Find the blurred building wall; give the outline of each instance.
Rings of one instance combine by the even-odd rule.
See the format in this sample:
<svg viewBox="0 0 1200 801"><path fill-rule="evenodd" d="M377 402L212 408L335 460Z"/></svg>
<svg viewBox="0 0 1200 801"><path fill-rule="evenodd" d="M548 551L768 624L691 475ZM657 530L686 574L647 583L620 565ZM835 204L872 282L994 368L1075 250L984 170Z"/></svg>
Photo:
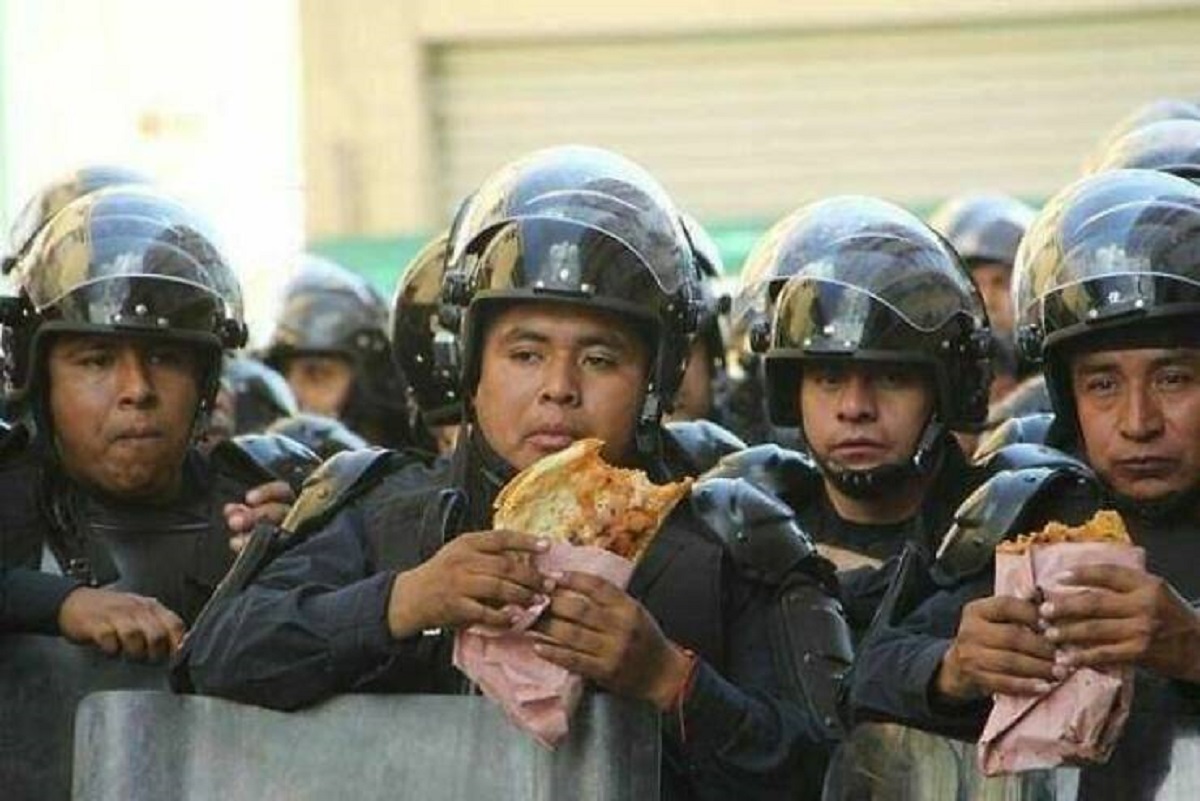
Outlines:
<svg viewBox="0 0 1200 801"><path fill-rule="evenodd" d="M1200 97L1200 4L1143 0L1069 0L990 2L970 0L795 2L776 0L564 3L560 1L302 0L308 233L313 240L367 258L365 247L399 237L407 249L448 220L456 201L497 165L535 147L578 141L614 148L646 164L697 217L743 244L764 225L809 199L842 192L878 194L921 209L968 188L992 188L1038 199L1072 179L1092 144L1131 107L1160 96ZM375 252L398 270L403 248Z"/></svg>

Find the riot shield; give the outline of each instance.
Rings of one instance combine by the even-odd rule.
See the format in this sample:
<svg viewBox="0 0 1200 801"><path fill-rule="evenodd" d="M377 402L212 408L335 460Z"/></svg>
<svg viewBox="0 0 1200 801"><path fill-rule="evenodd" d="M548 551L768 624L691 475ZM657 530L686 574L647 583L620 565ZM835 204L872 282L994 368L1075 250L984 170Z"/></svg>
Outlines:
<svg viewBox="0 0 1200 801"><path fill-rule="evenodd" d="M70 796L73 725L77 703L88 693L98 690L125 688L166 689L166 667L135 664L107 657L99 649L74 645L60 638L36 635L2 635L0 639L0 797L13 800L64 801Z"/></svg>
<svg viewBox="0 0 1200 801"><path fill-rule="evenodd" d="M660 733L658 715L648 706L606 695L586 696L573 721L570 737L555 750L547 750L508 722L497 705L480 696L341 696L306 711L284 713L208 698L152 692L110 692L91 695L80 705L76 728L74 798L78 801L130 801L212 799L231 801L402 798L442 801L455 799L633 801L659 798Z"/></svg>

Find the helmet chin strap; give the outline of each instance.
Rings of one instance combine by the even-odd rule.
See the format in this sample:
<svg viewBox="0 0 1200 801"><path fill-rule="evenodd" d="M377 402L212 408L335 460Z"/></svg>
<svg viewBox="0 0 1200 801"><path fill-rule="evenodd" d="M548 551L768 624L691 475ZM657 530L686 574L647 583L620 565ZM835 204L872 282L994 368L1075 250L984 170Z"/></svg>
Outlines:
<svg viewBox="0 0 1200 801"><path fill-rule="evenodd" d="M931 417L924 428L912 456L906 460L884 464L865 470L855 470L837 466L814 454L814 458L825 477L841 492L847 496L861 500L883 497L906 487L911 480L926 477L936 470L941 460L946 441L944 424Z"/></svg>

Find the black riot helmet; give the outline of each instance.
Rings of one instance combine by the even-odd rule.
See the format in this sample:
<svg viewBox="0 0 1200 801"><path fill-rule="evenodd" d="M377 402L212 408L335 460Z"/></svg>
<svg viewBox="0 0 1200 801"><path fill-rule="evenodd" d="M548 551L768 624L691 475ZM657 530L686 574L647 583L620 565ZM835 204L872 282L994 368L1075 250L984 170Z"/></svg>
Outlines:
<svg viewBox="0 0 1200 801"><path fill-rule="evenodd" d="M1067 187L1052 199L1034 221L1019 252L1013 286L1018 342L1028 359L1042 359L1050 398L1056 417L1056 440L1077 435L1077 423L1066 355L1078 347L1177 347L1182 342L1197 343L1200 319L1200 188L1187 180L1166 173L1144 170L1118 170L1087 177Z"/></svg>
<svg viewBox="0 0 1200 801"><path fill-rule="evenodd" d="M298 406L290 386L281 374L257 360L244 355L230 355L223 361L222 380L234 398L234 416L237 434L258 433L264 431L275 420L297 414Z"/></svg>
<svg viewBox="0 0 1200 801"><path fill-rule="evenodd" d="M15 218L9 232L9 243L8 254L3 262L2 273L7 274L14 269L19 258L29 247L35 237L48 222L61 210L75 200L101 188L119 185L148 185L152 183L148 177L133 170L122 167L97 165L76 169L44 185L27 201Z"/></svg>
<svg viewBox="0 0 1200 801"><path fill-rule="evenodd" d="M459 215L452 229L444 300L462 309L463 391L468 398L478 381L486 317L495 307L516 301L559 302L606 310L627 318L644 336L650 348L652 366L638 428L638 449L645 453L658 447L657 426L681 379L691 337L697 329L701 307L690 246L677 209L655 179L637 165L614 153L590 147L570 146L541 150L502 168L486 180Z"/></svg>
<svg viewBox="0 0 1200 801"><path fill-rule="evenodd" d="M1094 172L1097 164L1105 155L1116 141L1137 130L1162 121L1173 120L1200 120L1200 105L1192 101L1178 98L1160 98L1137 107L1122 118L1107 131L1085 161L1084 173Z"/></svg>
<svg viewBox="0 0 1200 801"><path fill-rule="evenodd" d="M785 218L768 234L773 261L781 263L773 274L792 274L778 294L770 331L754 335L764 355L769 414L775 425L803 427L797 396L804 364L819 360L846 360L910 364L923 369L932 380L936 407L909 465L893 466L904 471L932 469L947 430L977 430L986 419L990 370L991 335L981 299L959 257L941 237L912 214L889 203L869 197L845 196L814 203ZM869 492L881 485L884 467L871 471L846 471L841 482L848 492Z"/></svg>
<svg viewBox="0 0 1200 801"><path fill-rule="evenodd" d="M965 194L954 198L941 205L930 217L929 225L946 238L969 268L978 264L991 263L1012 266L1020 240L1036 212L1032 207L1015 198L1000 194Z"/></svg>
<svg viewBox="0 0 1200 801"><path fill-rule="evenodd" d="M1102 172L1119 169L1149 169L1170 173L1194 181L1200 181L1200 119L1162 120L1136 129L1115 140L1099 158L1093 168L1093 172Z"/></svg>
<svg viewBox="0 0 1200 801"><path fill-rule="evenodd" d="M703 226L693 217L685 212L680 216L690 244L702 303L702 311L696 336L704 342L714 371L714 375L723 374L726 367L726 349L725 320L730 310L731 298L722 292L718 284L724 273L723 261L718 246Z"/></svg>
<svg viewBox="0 0 1200 801"><path fill-rule="evenodd" d="M192 343L207 356L201 382L201 411L210 406L218 387L221 351L242 346L246 338L240 286L234 271L217 244L216 236L197 214L158 190L137 186L114 186L89 193L66 206L43 228L18 261L15 276L20 295L7 303L3 312L6 340L4 370L10 399L23 401L40 382L46 338L58 333L119 334L126 336L157 337Z"/></svg>
<svg viewBox="0 0 1200 801"><path fill-rule="evenodd" d="M386 324L387 312L385 300L366 280L332 261L305 253L282 293L282 307L264 354L267 363L279 371L289 357L296 355L339 355L358 365L388 351Z"/></svg>
<svg viewBox="0 0 1200 801"><path fill-rule="evenodd" d="M432 426L452 425L461 422L462 412L457 326L448 325L441 301L448 249L449 232L443 232L424 246L405 269L393 299L391 321L393 357L403 374L424 422Z"/></svg>

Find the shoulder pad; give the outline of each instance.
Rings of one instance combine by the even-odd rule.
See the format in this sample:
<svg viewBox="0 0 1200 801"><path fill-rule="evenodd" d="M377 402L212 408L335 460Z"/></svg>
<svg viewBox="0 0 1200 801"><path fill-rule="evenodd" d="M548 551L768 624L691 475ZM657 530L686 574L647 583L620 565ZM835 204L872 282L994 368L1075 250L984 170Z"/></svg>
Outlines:
<svg viewBox="0 0 1200 801"><path fill-rule="evenodd" d="M995 451L985 459L976 461L977 466L984 468L984 475L989 475L1008 470L1016 470L1039 467L1075 469L1085 473L1092 473L1088 465L1079 459L1063 451L1042 444L1018 443L1004 446Z"/></svg>
<svg viewBox="0 0 1200 801"><path fill-rule="evenodd" d="M217 468L231 472L238 478L252 485L278 480L286 481L297 493L310 474L320 466L322 460L307 447L285 436L273 434L244 434L222 442L213 449L212 459Z"/></svg>
<svg viewBox="0 0 1200 801"><path fill-rule="evenodd" d="M766 444L749 448L724 457L701 478L738 478L743 479L779 498L807 498L821 486L821 475L814 461L806 454L799 451L787 449L774 444Z"/></svg>
<svg viewBox="0 0 1200 801"><path fill-rule="evenodd" d="M691 463L692 468L699 473L709 469L725 456L745 449L747 445L739 437L717 424L707 420L693 420L667 423L664 427L673 442Z"/></svg>
<svg viewBox="0 0 1200 801"><path fill-rule="evenodd" d="M981 572L992 563L995 547L1002 541L1027 530L1033 517L1048 499L1060 500L1062 495L1081 490L1099 503L1100 487L1090 470L1074 465L1061 466L1035 467L1003 471L991 477L962 503L955 515L955 520L939 547L932 572L935 581L942 586L948 586Z"/></svg>
<svg viewBox="0 0 1200 801"><path fill-rule="evenodd" d="M1039 445L1046 444L1050 429L1055 419L1054 414L1035 414L1022 417L1011 418L995 428L983 437L976 449L972 460L978 463L983 463L1004 447L1023 443Z"/></svg>
<svg viewBox="0 0 1200 801"><path fill-rule="evenodd" d="M394 462L396 452L378 448L342 452L330 458L308 477L298 497L281 526L289 534L299 533L302 529L320 525L346 504L372 487Z"/></svg>
<svg viewBox="0 0 1200 801"><path fill-rule="evenodd" d="M815 547L806 533L800 528L790 507L743 478L705 478L693 486L691 497L692 509L724 543L734 562L748 577L770 584L780 584L795 567L816 553Z"/></svg>

